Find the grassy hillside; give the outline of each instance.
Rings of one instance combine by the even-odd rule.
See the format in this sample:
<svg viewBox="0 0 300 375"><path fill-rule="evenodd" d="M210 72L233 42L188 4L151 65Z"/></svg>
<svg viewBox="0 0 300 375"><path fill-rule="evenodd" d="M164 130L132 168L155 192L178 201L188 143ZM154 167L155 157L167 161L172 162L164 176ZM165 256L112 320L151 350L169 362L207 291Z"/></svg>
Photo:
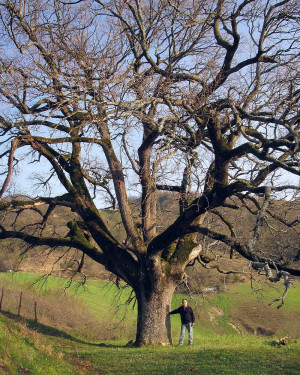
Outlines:
<svg viewBox="0 0 300 375"><path fill-rule="evenodd" d="M26 374L45 375L43 374L76 375L86 374L97 375L121 375L125 373L130 375L145 374L154 375L171 374L178 375L190 373L212 375L218 374L239 375L273 375L277 373L284 375L298 375L300 370L300 343L293 340L286 346L276 346L272 340L252 336L248 337L236 335L217 335L209 336L205 335L196 337L193 347L184 346L152 347L136 349L124 346L124 341L100 343L81 342L56 330L41 326L36 326L4 316L0 313L0 374L8 374L13 375Z"/></svg>
<svg viewBox="0 0 300 375"><path fill-rule="evenodd" d="M81 251L63 248L53 251L45 246L31 249L24 252L26 246L22 241L15 239L1 240L0 247L0 272L9 270L44 273L50 273L55 276L59 275L68 276L77 269L82 256ZM286 226L272 217L268 217L268 225L264 224L257 245L257 249L263 249L263 256L272 258L270 254L284 255L292 253L296 256L299 242L299 224L297 217L300 207L300 201L296 199L293 203L283 200L281 201L272 201L271 205L278 216L282 215L289 223L294 222L294 227ZM244 207L239 210L222 209L220 213L235 227L235 235L244 243L251 238L256 218ZM173 193L158 193L157 211L158 230L162 231L176 219L178 212L178 196ZM224 244L213 241L215 245L206 248L207 256L218 259L218 265L221 269L228 270L242 271L245 267L245 261L237 253L233 253L233 259L229 259L230 248L226 248ZM18 220L16 220L16 213L11 213L0 217L0 223L4 223L8 229L19 228L28 225L27 231L34 233L35 229L39 228L41 218L34 210L24 211L18 214ZM54 233L61 236L66 236L69 230L66 224L72 219L76 218L75 214L68 208L56 207L48 219L49 228L43 233L50 236ZM208 272L201 267L188 267L187 271L189 278L189 283L192 290L199 290L211 282L215 285L222 285L223 276L216 272ZM100 210L103 220L115 238L122 244L126 237L119 210ZM109 279L109 273L100 265L86 256L82 271L90 279ZM208 214L205 225L214 230L230 234L228 228L218 215ZM141 214L139 208L140 199L131 199L132 208L137 220L141 220ZM229 283L238 275L228 275ZM254 211L258 208L253 205L250 209ZM199 242L202 243L202 237L199 235ZM300 268L300 262L294 266ZM203 243L206 247L210 241ZM16 200L24 198L22 197L15 197ZM44 212L46 207L39 208Z"/></svg>
<svg viewBox="0 0 300 375"><path fill-rule="evenodd" d="M73 367L63 358L64 354L60 351L58 351L51 345L46 336L39 333L29 328L26 323L19 320L12 316L7 316L0 314L0 374L51 374L55 375L60 374L73 374Z"/></svg>
<svg viewBox="0 0 300 375"><path fill-rule="evenodd" d="M130 292L129 288L119 289L112 283L101 281L90 281L82 287L75 280L71 285L67 279L52 277L42 278L39 274L25 273L0 273L0 292L4 286L4 295L2 305L2 310L18 314L20 295L22 291L22 303L20 316L30 319L35 319L34 306L36 302L38 322L47 325L57 328L81 338L89 340L111 340L119 338L121 335L132 338L135 330L135 312L125 304ZM125 326L125 321L133 322Z"/></svg>
<svg viewBox="0 0 300 375"><path fill-rule="evenodd" d="M2 309L16 314L18 310L19 298L22 290L22 301L21 316L30 319L34 319L34 303L37 303L37 314L39 322L62 330L81 338L91 340L111 340L118 339L129 340L134 339L136 319L136 307L132 301L129 305L127 300L131 295L131 289L127 287L117 288L115 284L96 280L89 281L82 287L74 281L70 286L68 280L52 277L41 279L37 274L19 273L0 273L0 288L4 286L4 294ZM300 337L299 317L300 313L300 283L296 282L295 287L290 289L284 305L281 309L277 309L276 305L271 307L267 304L284 291L283 286L258 294L253 292L248 283L234 285L224 293L188 296L184 294L175 294L172 304L173 308L180 305L183 297L188 299L195 312L197 320L196 335L232 334L237 332L241 335L250 334L266 336L278 335L291 337L296 339ZM173 335L177 339L179 324L179 317L172 317Z"/></svg>
<svg viewBox="0 0 300 375"><path fill-rule="evenodd" d="M3 310L0 316L0 374L60 374L99 374L111 375L124 374L124 368L127 374L186 374L192 372L196 374L268 375L279 373L283 375L297 375L300 370L299 316L300 310L300 283L290 292L283 308L279 310L265 306L272 297L269 295L264 298L264 302L259 302L247 284L236 285L225 293L188 298L196 313L195 341L193 347L177 347L177 342L179 331L179 316L172 316L172 327L174 346L136 349L124 346L129 340L134 338L136 309L126 305L126 301L130 293L129 289L120 290L111 284L98 281L90 281L81 289L75 283L63 293L60 289L67 286L67 280L52 277L34 284L38 275L22 273L18 274L0 274L0 287L4 286ZM37 304L47 314L42 317L39 309L38 323L33 321L32 304L36 300ZM278 346L275 341L284 335L290 336L287 346ZM20 289L24 291L20 317L16 316ZM183 295L174 295L173 307L179 305ZM274 331L271 337L266 329Z"/></svg>

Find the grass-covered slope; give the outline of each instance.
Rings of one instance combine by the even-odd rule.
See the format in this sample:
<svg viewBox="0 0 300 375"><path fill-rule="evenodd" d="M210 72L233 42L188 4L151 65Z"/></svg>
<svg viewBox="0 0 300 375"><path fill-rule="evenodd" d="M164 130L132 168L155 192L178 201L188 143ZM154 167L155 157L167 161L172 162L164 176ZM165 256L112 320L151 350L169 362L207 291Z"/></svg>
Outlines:
<svg viewBox="0 0 300 375"><path fill-rule="evenodd" d="M4 286L4 293L2 305L2 310L17 314L20 294L22 290L22 303L20 315L29 319L34 319L34 306L36 302L38 322L65 331L78 337L89 341L122 339L128 341L134 338L136 321L136 306L132 303L128 305L128 300L131 296L131 289L125 287L118 289L115 284L97 280L89 281L81 288L75 281L68 289L68 280L52 277L37 282L39 276L35 274L21 273L0 273L0 297ZM290 289L284 305L281 309L277 309L276 305L268 306L269 302L283 293L284 289L283 285L271 290L254 293L248 283L234 285L227 289L225 293L202 295L187 296L183 294L175 294L173 299L172 308L179 306L183 297L188 299L195 312L197 322L195 330L196 335L232 334L236 333L241 335L250 334L266 336L288 336L294 339L300 338L300 282L295 282L295 287ZM172 329L175 342L177 338L180 321L179 316L172 316Z"/></svg>
<svg viewBox="0 0 300 375"><path fill-rule="evenodd" d="M73 374L73 367L65 360L63 351L59 351L59 339L57 339L57 346L55 347L50 343L44 335L38 333L27 327L26 323L21 321L13 316L6 316L0 313L0 374L51 374L55 375L60 374Z"/></svg>
<svg viewBox="0 0 300 375"><path fill-rule="evenodd" d="M66 337L58 331L42 330L35 326L28 327L27 323L6 317L0 314L0 374L33 374L37 375L52 374L61 375L68 374L77 375L86 374L97 375L149 374L153 375L172 374L176 375L193 373L211 375L215 374L244 375L272 375L278 373L285 375L298 375L300 370L300 344L294 340L287 345L278 347L269 339L254 336L248 337L236 335L229 335L197 336L193 347L186 346L152 347L138 349L123 346L123 342L92 343L82 342Z"/></svg>
<svg viewBox="0 0 300 375"><path fill-rule="evenodd" d="M204 296L199 295L187 298L197 315L193 347L177 347L180 323L179 316L172 316L172 327L174 346L140 348L125 347L128 340L134 339L136 316L136 310L125 304L130 294L130 289L119 290L113 284L97 281L88 281L84 288L78 288L74 284L64 292L60 290L67 285L67 280L56 278L48 278L46 284L39 283L33 288L28 288L38 277L33 274L0 274L0 291L4 285L4 295L0 317L0 374L62 374L103 374L107 375L126 374L194 374L272 375L278 373L285 375L298 375L300 371L300 341L299 337L300 285L296 283L295 288L291 289L285 304L280 310L266 305L283 290L264 295L261 302L257 300L257 294L252 293L249 284L235 285L224 293ZM284 336L289 336L286 347L276 345L277 340ZM20 317L17 316L20 291L24 291ZM174 295L173 308L180 306L182 295ZM38 323L34 322L33 305L36 300L38 308Z"/></svg>

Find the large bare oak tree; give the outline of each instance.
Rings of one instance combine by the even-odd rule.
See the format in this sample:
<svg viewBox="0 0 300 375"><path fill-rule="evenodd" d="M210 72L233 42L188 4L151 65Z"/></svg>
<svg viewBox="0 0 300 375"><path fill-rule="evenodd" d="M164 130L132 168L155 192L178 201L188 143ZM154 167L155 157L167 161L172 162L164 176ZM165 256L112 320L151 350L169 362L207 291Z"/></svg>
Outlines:
<svg viewBox="0 0 300 375"><path fill-rule="evenodd" d="M300 1L292 0L229 0L160 0L61 1L51 0L4 0L0 2L1 26L0 85L1 107L1 201L2 223L0 229L0 239L17 238L32 246L47 246L51 248L76 248L102 265L133 288L138 304L136 345L164 343L168 341L165 320L174 290L184 280L186 267L197 260L207 268L210 262L200 239L210 238L252 262L253 268L263 273L273 282L284 279L287 291L290 275L300 275L300 270L289 262L299 259L299 249L266 254L258 245L259 235L268 216L280 220L283 225L295 228L299 221L290 222L272 211L271 200L285 195L290 201L297 200L297 183L299 179L299 27ZM43 162L43 171L33 176L32 184L38 183L56 193L19 201L4 199L21 159L33 168ZM225 210L238 210L245 206L257 218L246 239L237 235L234 226L224 214ZM95 202L111 202L112 207L119 210L126 239L121 240L112 234ZM169 224L158 221L157 200L163 190L178 200L177 217ZM50 235L46 228L49 218L60 206L72 209L65 236ZM41 218L35 225L18 225L18 219L24 210L34 210ZM206 222L207 215L214 215L223 224L218 231ZM4 224L10 212L15 214L14 226ZM131 205L131 197L141 196L138 207Z"/></svg>

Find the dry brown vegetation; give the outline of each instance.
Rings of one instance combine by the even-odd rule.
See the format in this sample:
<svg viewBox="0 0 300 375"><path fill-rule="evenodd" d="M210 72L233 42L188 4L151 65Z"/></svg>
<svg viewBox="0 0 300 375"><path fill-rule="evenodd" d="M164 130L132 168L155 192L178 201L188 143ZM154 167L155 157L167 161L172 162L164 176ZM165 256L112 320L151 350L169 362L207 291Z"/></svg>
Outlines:
<svg viewBox="0 0 300 375"><path fill-rule="evenodd" d="M37 322L41 325L51 328L52 332L55 334L55 329L60 330L56 334L60 335L64 332L71 335L86 340L94 341L99 340L110 340L116 337L108 328L108 322L102 321L95 317L89 307L83 304L82 300L70 294L65 294L62 290L50 291L44 295L40 295L27 289L25 285L23 289L11 285L4 288L4 294L2 306L3 311L16 315L20 312L20 317L34 321L35 317L34 306L37 305ZM19 311L20 296L22 291L21 308Z"/></svg>
<svg viewBox="0 0 300 375"><path fill-rule="evenodd" d="M287 311L283 309L278 310L260 303L244 302L244 303L231 309L232 320L237 328L239 330L243 333L248 333L256 335L268 336L272 336L278 332L291 332L289 337L300 338L299 311Z"/></svg>

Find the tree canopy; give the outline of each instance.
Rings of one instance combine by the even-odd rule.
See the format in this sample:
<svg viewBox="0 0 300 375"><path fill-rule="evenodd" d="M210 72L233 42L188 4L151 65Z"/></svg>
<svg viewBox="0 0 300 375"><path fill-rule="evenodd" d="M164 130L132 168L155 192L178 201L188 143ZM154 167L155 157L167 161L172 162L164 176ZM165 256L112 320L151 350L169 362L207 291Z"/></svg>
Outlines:
<svg viewBox="0 0 300 375"><path fill-rule="evenodd" d="M257 244L262 225L271 217L297 232L299 220L290 221L272 210L271 199L284 198L291 204L299 201L299 60L300 4L297 0L243 1L140 0L82 1L5 0L0 3L1 20L0 93L1 167L2 185L0 196L5 196L21 161L33 169L43 161L43 171L32 174L32 181L45 191L27 200L14 201L3 199L0 205L2 217L0 239L17 238L32 246L67 247L78 249L101 264L132 287L138 300L139 312L136 341L139 345L164 341L165 331L160 329L165 319L165 311L175 287L184 280L185 268L197 260L205 266L211 261L205 254L204 237L221 242L230 254L233 250L250 261L255 269L266 274L271 281L278 281L283 277L288 287L289 275L300 275L300 270L291 264L299 259L299 247L267 255ZM257 218L247 238L240 238L222 210L238 211L243 206ZM171 192L178 203L177 217L171 224L163 225L158 221L157 204L159 192ZM106 225L96 205L100 203L119 210L126 237L121 243ZM54 211L61 206L70 208L74 214L66 224L65 236L48 234L47 223ZM34 210L41 218L33 225L17 225L22 210ZM205 220L209 212L223 225L220 232ZM13 228L5 226L5 217L12 213L15 218ZM133 206L130 197L140 198ZM160 317L151 317L156 308Z"/></svg>

